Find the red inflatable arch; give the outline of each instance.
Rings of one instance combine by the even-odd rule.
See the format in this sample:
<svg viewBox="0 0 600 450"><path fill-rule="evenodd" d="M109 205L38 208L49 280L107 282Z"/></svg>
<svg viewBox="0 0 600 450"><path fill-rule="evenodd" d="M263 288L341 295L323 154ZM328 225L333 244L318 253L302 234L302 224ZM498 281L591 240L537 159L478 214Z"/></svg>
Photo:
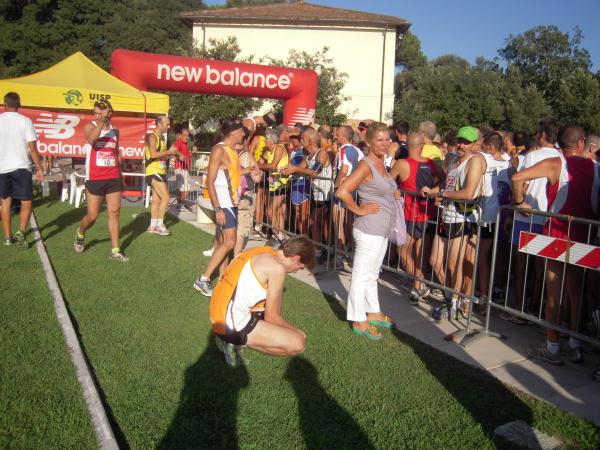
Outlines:
<svg viewBox="0 0 600 450"><path fill-rule="evenodd" d="M157 90L229 95L236 96L281 99L285 100L284 109L284 124L291 125L298 123L309 124L314 122L318 79L316 71L252 64L148 53L118 49L111 54L111 71L113 75L141 90Z"/></svg>

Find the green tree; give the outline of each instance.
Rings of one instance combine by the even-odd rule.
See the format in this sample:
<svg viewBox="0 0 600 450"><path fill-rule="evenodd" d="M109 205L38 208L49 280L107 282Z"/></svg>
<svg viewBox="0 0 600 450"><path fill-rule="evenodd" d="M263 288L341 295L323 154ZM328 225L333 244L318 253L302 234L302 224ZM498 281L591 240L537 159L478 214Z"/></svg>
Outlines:
<svg viewBox="0 0 600 450"><path fill-rule="evenodd" d="M117 48L163 53L180 54L191 47L192 39L189 29L182 25L178 15L183 10L205 7L200 0L105 0L101 2L88 2L76 0L23 0L17 1L1 0L0 5L0 74L2 78L20 76L41 70L80 50L106 70L110 67L110 53Z"/></svg>
<svg viewBox="0 0 600 450"><path fill-rule="evenodd" d="M560 81L560 83L557 95L560 101L559 119L565 123L570 123L582 126L587 132L591 133L600 134L600 84L597 79L589 72L582 69L578 69Z"/></svg>
<svg viewBox="0 0 600 450"><path fill-rule="evenodd" d="M409 71L427 64L427 59L421 49L421 43L417 36L416 36L409 31L408 30L398 42L396 50L396 64L401 71Z"/></svg>
<svg viewBox="0 0 600 450"><path fill-rule="evenodd" d="M599 87L598 74L591 74L591 60L589 51L581 46L583 38L580 28L576 27L572 34L562 32L555 26L537 26L519 35L511 35L507 38L505 47L499 50L499 54L506 64L508 74L515 68L520 73L522 89L527 89L533 84L543 95L553 114L563 122L579 124L589 131L599 129L600 113L597 98Z"/></svg>
<svg viewBox="0 0 600 450"><path fill-rule="evenodd" d="M504 120L501 128L514 131L521 130L525 130L531 133L535 131L538 123L542 118L552 115L552 110L542 95L533 84L524 85L521 73L518 68L514 67L508 69L504 76L504 88L501 94L501 99L504 110Z"/></svg>
<svg viewBox="0 0 600 450"><path fill-rule="evenodd" d="M443 132L469 124L474 126L488 124L495 128L525 129L532 130L539 119L548 113L549 109L543 98L533 86L527 89L522 88L520 78L514 74L509 79L492 62L481 59L472 67L467 61L454 55L444 55L408 73L401 74L397 80L398 91L394 114L395 120L408 120L412 127L416 127L423 120L433 120Z"/></svg>
<svg viewBox="0 0 600 450"><path fill-rule="evenodd" d="M334 67L332 58L328 56L329 48L325 47L322 50L311 53L304 51L290 50L289 54L286 60L279 60L268 57L263 58L268 64L303 69L310 69L316 71L319 77L316 107L316 123L327 123L334 126L344 123L347 119L347 115L340 113L339 109L344 102L350 99L350 97L343 95L342 92L349 74L339 71ZM283 107L281 102L277 102L274 107L275 111L280 113Z"/></svg>
<svg viewBox="0 0 600 450"><path fill-rule="evenodd" d="M194 128L212 129L223 119L234 116L238 117L246 115L260 108L263 101L252 98L227 96L223 95L193 94L170 94L171 100L171 117L175 123L187 123L189 120ZM209 39L208 47L195 49L188 52L188 56L212 59L251 63L252 57L244 58L240 57L241 50L236 37L229 37L223 40Z"/></svg>

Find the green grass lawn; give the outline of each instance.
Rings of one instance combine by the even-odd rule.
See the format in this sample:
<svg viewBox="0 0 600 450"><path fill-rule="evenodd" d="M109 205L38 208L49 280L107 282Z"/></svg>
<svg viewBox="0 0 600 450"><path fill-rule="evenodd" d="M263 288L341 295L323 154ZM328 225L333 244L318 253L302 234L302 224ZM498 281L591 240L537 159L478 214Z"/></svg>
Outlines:
<svg viewBox="0 0 600 450"><path fill-rule="evenodd" d="M85 209L47 201L37 203L35 211L65 298L77 323L82 342L106 400L120 443L133 448L363 448L507 448L506 442L499 442L493 438L494 427L519 418L564 440L568 447L599 448L600 434L597 427L545 403L510 390L490 376L441 353L405 335L387 332L384 340L375 344L351 333L339 305L308 286L288 278L283 315L308 333L306 353L296 358L271 358L247 350L248 367L232 369L225 365L210 335L207 299L191 288L206 260L200 252L211 246L212 237L182 222L166 221L173 235L169 237L145 234L148 218L145 210L122 209L123 247L131 262L125 264L107 259L110 250L104 213L86 237L90 248L81 255L72 250L72 239Z"/></svg>
<svg viewBox="0 0 600 450"><path fill-rule="evenodd" d="M14 246L2 246L0 250L0 344L1 351L0 368L0 448L92 448L96 446L96 440L76 377L75 370L66 349L60 327L55 315L53 303L36 249L21 250ZM17 229L16 219L13 223L13 230ZM31 232L27 237L33 241Z"/></svg>

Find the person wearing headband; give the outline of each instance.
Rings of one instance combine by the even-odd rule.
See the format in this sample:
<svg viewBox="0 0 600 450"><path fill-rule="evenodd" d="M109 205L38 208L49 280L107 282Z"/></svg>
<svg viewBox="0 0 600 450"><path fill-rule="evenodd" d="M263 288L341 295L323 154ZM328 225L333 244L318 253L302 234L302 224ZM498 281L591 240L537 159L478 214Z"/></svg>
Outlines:
<svg viewBox="0 0 600 450"><path fill-rule="evenodd" d="M215 270L220 266L220 272L224 271L229 261L229 257L235 246L237 238L238 215L237 211L241 182L241 167L238 155L234 148L244 140L245 130L241 120L232 118L225 120L221 128L221 141L212 147L206 178L206 187L215 212L215 221L217 226L215 248L202 275L195 281L193 287L204 295L210 297L212 293L211 278Z"/></svg>

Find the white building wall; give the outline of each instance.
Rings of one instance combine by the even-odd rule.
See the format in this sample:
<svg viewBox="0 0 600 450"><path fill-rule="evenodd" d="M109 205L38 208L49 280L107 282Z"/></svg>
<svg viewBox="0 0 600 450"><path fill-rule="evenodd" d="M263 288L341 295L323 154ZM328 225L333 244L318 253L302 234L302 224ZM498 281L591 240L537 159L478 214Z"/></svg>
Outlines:
<svg viewBox="0 0 600 450"><path fill-rule="evenodd" d="M290 49L312 53L322 50L325 46L329 48L328 55L337 69L348 74L343 94L352 98L339 109L351 119L382 119L387 122L391 122L394 103L394 82L396 29L392 28L385 30L381 28L334 28L298 26L292 25L269 26L246 24L235 25L205 24L194 24L193 36L198 45L209 44L209 39L221 40L229 36L236 36L241 49L242 56L254 55L254 61L258 62L259 58L267 56L277 59L287 59Z"/></svg>

